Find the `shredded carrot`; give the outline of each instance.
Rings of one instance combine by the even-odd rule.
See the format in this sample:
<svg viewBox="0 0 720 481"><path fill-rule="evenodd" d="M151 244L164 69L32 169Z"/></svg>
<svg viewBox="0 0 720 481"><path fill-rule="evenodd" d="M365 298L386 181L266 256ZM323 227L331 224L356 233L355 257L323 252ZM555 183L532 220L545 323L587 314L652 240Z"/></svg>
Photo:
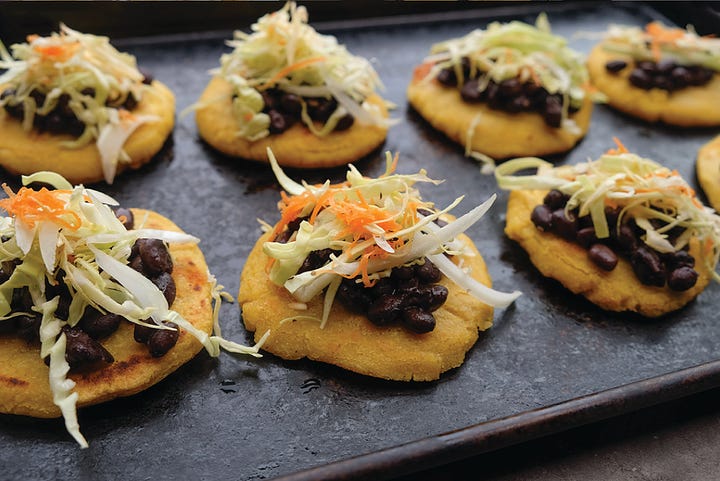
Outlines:
<svg viewBox="0 0 720 481"><path fill-rule="evenodd" d="M321 56L318 57L313 57L302 60L285 67L280 70L262 85L257 88L261 89L265 89L270 87L276 83L279 80L291 73L298 70L313 64L323 62L328 58Z"/></svg>
<svg viewBox="0 0 720 481"><path fill-rule="evenodd" d="M672 44L685 35L685 30L674 28L666 28L658 22L651 22L646 25L645 29L650 38L651 45L650 46L653 58L656 62L660 60L661 56L661 46L664 44Z"/></svg>
<svg viewBox="0 0 720 481"><path fill-rule="evenodd" d="M430 62L426 62L414 68L413 75L413 82L419 81L425 78L430 72L434 64Z"/></svg>
<svg viewBox="0 0 720 481"><path fill-rule="evenodd" d="M57 195L67 191L50 191L44 187L37 191L23 187L15 194L4 183L3 188L10 197L0 200L0 207L30 227L34 227L38 222L49 221L69 230L76 230L80 228L82 221L78 214L66 208L67 203Z"/></svg>
<svg viewBox="0 0 720 481"><path fill-rule="evenodd" d="M72 57L79 48L80 47L79 43L72 43L68 44L48 45L37 45L33 46L33 50L49 60L58 61L65 61Z"/></svg>
<svg viewBox="0 0 720 481"><path fill-rule="evenodd" d="M396 152L393 158L393 160L387 172L381 175L380 177L382 178L395 173L397 166L399 158L399 153Z"/></svg>
<svg viewBox="0 0 720 481"><path fill-rule="evenodd" d="M617 155L630 152L628 150L617 137L613 137L613 141L614 141L617 147L616 149L609 149L606 153L606 154L611 155Z"/></svg>

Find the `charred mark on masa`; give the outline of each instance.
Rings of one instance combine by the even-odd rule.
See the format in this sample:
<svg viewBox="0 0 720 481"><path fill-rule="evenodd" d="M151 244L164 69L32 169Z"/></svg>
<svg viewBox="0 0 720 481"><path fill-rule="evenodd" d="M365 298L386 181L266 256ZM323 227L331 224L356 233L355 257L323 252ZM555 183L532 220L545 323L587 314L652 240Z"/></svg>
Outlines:
<svg viewBox="0 0 720 481"><path fill-rule="evenodd" d="M7 385L14 386L26 386L30 384L27 381L19 379L14 377L4 376L0 375L0 382Z"/></svg>

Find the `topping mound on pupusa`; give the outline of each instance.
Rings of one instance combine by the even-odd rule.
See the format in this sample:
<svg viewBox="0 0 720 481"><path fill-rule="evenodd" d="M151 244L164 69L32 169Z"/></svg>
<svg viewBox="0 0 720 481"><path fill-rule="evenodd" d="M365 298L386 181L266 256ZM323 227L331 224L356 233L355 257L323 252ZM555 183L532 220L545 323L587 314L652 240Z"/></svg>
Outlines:
<svg viewBox="0 0 720 481"><path fill-rule="evenodd" d="M22 178L26 185L38 181L56 188L35 190L23 186L17 193L4 186L9 197L0 201L0 207L13 216L0 218L0 379L0 412L38 417L64 417L67 430L82 447L88 446L77 424L76 408L138 393L162 380L204 348L214 357L221 349L258 356L258 347L245 347L220 338L218 316L221 293L208 269L195 237L186 234L162 215L141 209L110 209L118 203L100 192L72 185L55 173L45 172Z"/></svg>
<svg viewBox="0 0 720 481"><path fill-rule="evenodd" d="M618 141L618 147L603 155L597 160L572 166L554 167L549 163L537 158L514 159L495 169L499 187L512 190L508 203L506 234L528 252L533 263L543 275L556 279L573 292L583 295L602 308L611 311L633 311L649 317L656 317L680 308L696 297L714 277L717 282L720 278L715 270L720 252L720 217L698 201L693 190L678 174L652 161L628 152ZM536 175L513 175L518 171L537 168Z"/></svg>
<svg viewBox="0 0 720 481"><path fill-rule="evenodd" d="M685 29L667 27L658 22L651 22L643 28L632 26L611 25L601 41L592 51L588 59L588 68L594 85L607 96L611 106L630 115L652 122L662 122L673 125L691 127L720 125L720 112L717 107L720 103L720 39L709 37L700 37L689 27Z"/></svg>
<svg viewBox="0 0 720 481"><path fill-rule="evenodd" d="M308 14L306 8L289 1L283 8L260 18L252 27L252 33L235 32L235 38L227 43L234 50L221 56L221 67L213 71L214 76L196 105L196 119L201 137L218 150L229 155L267 162L266 150L269 146L278 156L282 165L303 168L327 167L347 164L369 153L384 141L389 124L386 103L374 92L382 86L377 74L368 60L351 54L335 37L320 34L307 24Z"/></svg>
<svg viewBox="0 0 720 481"><path fill-rule="evenodd" d="M108 38L80 33L61 24L60 31L47 37L29 36L26 43L11 45L11 56L0 42L0 69L7 69L0 78L0 165L11 172L26 174L50 169L61 174L72 183L104 181L111 184L117 173L128 167L137 168L146 163L160 150L174 125L174 96L163 84L140 72L132 55L119 52L110 45Z"/></svg>
<svg viewBox="0 0 720 481"><path fill-rule="evenodd" d="M552 34L545 14L539 16L534 26L517 21L506 23L493 22L484 30L477 29L462 37L441 42L432 46L430 54L416 70L407 92L410 103L432 126L466 147L467 152L475 151L482 156L501 158L522 155L543 155L568 151L584 135L589 126L592 104L587 72L580 54L568 48L565 38Z"/></svg>
<svg viewBox="0 0 720 481"><path fill-rule="evenodd" d="M386 172L377 179L363 177L351 164L344 183L318 185L298 184L284 175L270 150L268 155L278 180L285 191L279 204L281 219L274 227L266 225L266 231L253 248L242 272L239 300L245 325L258 338L270 331L263 348L285 359L308 357L363 374L387 379L420 381L437 379L441 373L462 363L465 355L478 338L478 331L490 328L494 307L506 307L519 296L518 292L507 294L492 290L485 263L470 239L462 233L480 219L494 201L495 196L456 219L447 214L462 198L441 209L422 199L414 185L420 183L438 184L422 171L416 174L394 174L397 161L388 154Z"/></svg>

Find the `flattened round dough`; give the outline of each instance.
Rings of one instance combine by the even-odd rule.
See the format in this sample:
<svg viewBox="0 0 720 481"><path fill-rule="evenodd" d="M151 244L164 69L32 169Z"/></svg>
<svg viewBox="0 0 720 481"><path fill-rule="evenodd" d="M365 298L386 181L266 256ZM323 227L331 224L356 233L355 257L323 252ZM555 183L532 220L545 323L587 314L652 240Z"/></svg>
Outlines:
<svg viewBox="0 0 720 481"><path fill-rule="evenodd" d="M462 364L465 354L478 339L478 331L490 328L494 309L471 296L446 278L440 282L450 290L445 304L433 313L437 322L436 328L428 334L414 334L398 326L376 327L365 316L348 311L338 300L333 305L331 315L324 329L320 329L318 321L301 319L280 323L282 319L303 315L319 318L322 312L322 297L309 302L307 311L294 310L288 306L294 300L286 290L272 283L264 270L268 257L262 252L262 245L270 235L265 233L258 241L249 256L242 273L238 300L242 308L242 315L247 330L254 331L256 341L270 328L271 334L262 348L284 359L293 360L305 357L332 364L362 374L385 379L409 381L428 381L438 379L441 373ZM488 286L491 282L484 261L467 237L463 237L466 244L471 246L476 256L464 258L464 265L471 267L473 277Z"/></svg>
<svg viewBox="0 0 720 481"><path fill-rule="evenodd" d="M202 347L196 338L182 330L177 343L165 356L158 358L151 357L146 346L133 340L133 325L129 322L122 322L117 332L101 342L115 358L115 362L104 368L81 374L70 374L70 378L77 383L75 390L79 395L78 406L90 405L138 393L157 383L195 356ZM60 417L61 411L53 404L48 379L48 368L40 357L39 343L30 344L15 336L5 335L0 337L0 412L45 418ZM208 269L202 253L196 244L170 244L170 250L174 263L173 278L176 284L177 297L171 307L200 330L210 333L212 329L211 284L208 278ZM178 227L165 217L153 212L133 209L136 221L141 222L146 212L150 215L144 226L148 228L179 231Z"/></svg>
<svg viewBox="0 0 720 481"><path fill-rule="evenodd" d="M71 184L99 182L104 179L99 152L94 142L77 149L64 148L61 143L75 139L68 134L39 133L33 130L25 132L20 121L2 113L0 119L0 165L13 174L30 174L38 171L49 170L63 175ZM142 100L132 112L133 115L156 115L160 120L141 125L127 140L123 148L132 160L128 163L118 162L117 174L128 167L138 168L151 160L162 147L173 128L175 104L174 95L165 85L156 80L145 91Z"/></svg>
<svg viewBox="0 0 720 481"><path fill-rule="evenodd" d="M196 111L196 120L200 136L214 148L228 155L268 163L267 147L271 148L280 165L295 168L324 168L344 165L357 160L370 153L384 142L387 132L387 127L361 125L356 122L347 130L331 133L323 137L318 137L311 133L302 123L298 122L281 134L272 134L267 137L252 142L237 136L237 121L234 116L231 102L232 86L221 77L214 77L210 82L200 98L199 103L206 105ZM387 111L384 103L380 97L373 95L367 100L380 108L386 118Z"/></svg>
<svg viewBox="0 0 720 481"><path fill-rule="evenodd" d="M548 126L540 114L528 112L510 113L492 109L484 103L471 104L463 101L457 89L443 86L435 80L423 83L417 74L406 91L410 103L416 111L436 129L464 147L467 141L469 127L479 115L479 120L472 136L472 149L496 159L525 156L543 156L568 151L584 136L589 127L593 104L586 96L583 107L571 117L581 130L578 134Z"/></svg>
<svg viewBox="0 0 720 481"><path fill-rule="evenodd" d="M534 207L542 203L546 191L512 191L509 197L505 233L512 239L518 242L528 253L531 261L543 275L557 280L574 293L582 295L603 309L611 311L633 311L648 317L657 317L680 308L696 297L710 283L710 275L698 262L695 267L700 274L695 286L687 291L676 292L666 287L662 288L644 285L638 281L629 262L621 257L615 269L609 272L600 269L589 258L585 249L579 245L565 240L553 234L543 232L536 228L530 219L530 215ZM691 244L690 252L696 259L700 259L698 242Z"/></svg>
<svg viewBox="0 0 720 481"><path fill-rule="evenodd" d="M699 183L708 198L710 204L716 211L720 211L720 135L701 148L698 154L696 165L696 171Z"/></svg>
<svg viewBox="0 0 720 481"><path fill-rule="evenodd" d="M663 122L667 124L685 127L696 127L720 125L720 109L716 106L720 105L720 74L716 73L711 81L703 86L688 87L674 92L658 89L645 90L634 86L629 82L628 78L632 70L633 61L631 56L606 52L601 44L594 47L588 58L588 68L593 84L608 97L609 104L616 109L649 122ZM607 72L605 65L609 60L625 60L629 66L615 74Z"/></svg>

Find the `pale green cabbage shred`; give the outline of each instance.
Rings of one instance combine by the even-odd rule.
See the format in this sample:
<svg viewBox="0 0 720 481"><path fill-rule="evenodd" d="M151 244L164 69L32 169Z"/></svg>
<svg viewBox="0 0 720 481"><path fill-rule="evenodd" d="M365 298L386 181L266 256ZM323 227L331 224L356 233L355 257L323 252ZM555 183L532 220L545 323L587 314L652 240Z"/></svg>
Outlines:
<svg viewBox="0 0 720 481"><path fill-rule="evenodd" d="M169 306L163 294L154 283L127 265L132 246L138 238L158 238L170 243L197 243L199 239L184 233L142 228L142 220L136 219L137 228L128 231L109 207L118 203L105 194L79 186L73 187L57 173L40 172L29 176L23 176L23 183L42 182L69 192L56 194L66 201L66 209L78 215L81 220L80 229L72 230L48 220L41 220L32 228L15 217L0 217L0 262L20 261L7 281L0 285L0 322L7 322L18 314L10 312L13 289L27 287L34 303L33 310L42 314L40 333L41 346L38 355L44 357L50 355L49 380L55 403L61 409L68 431L83 448L88 445L79 430L76 413L77 393L73 392L74 382L66 376L70 367L65 360L65 335L60 333L63 326L75 326L80 320L87 306L91 306L104 313L109 312L121 315L131 322L159 329L169 329L162 321L174 322L199 340L211 356L218 356L221 348L231 352L260 357L259 350L265 338L250 348L222 338L219 327L220 296L228 297L211 274L207 273L212 292L214 336L197 329ZM59 298L46 299L46 281L52 284L63 281L72 297L67 320L54 317ZM65 276L56 280L59 270L65 271Z"/></svg>
<svg viewBox="0 0 720 481"><path fill-rule="evenodd" d="M322 128L318 129L305 111L304 100L302 121L314 135L323 136L331 132L340 118L349 112L360 124L388 126L389 122L376 107L365 100L383 86L375 70L367 59L353 55L332 36L320 34L307 24L308 15L305 7L288 2L278 11L264 15L251 27L252 33L236 31L233 40L226 42L234 50L221 56L221 67L210 72L221 77L233 85L233 110L238 122L238 136L252 141L269 136L270 117L263 112L264 102L259 90L274 88L304 97L334 97L338 103L338 107ZM281 70L296 63L317 58L323 59L276 78Z"/></svg>
<svg viewBox="0 0 720 481"><path fill-rule="evenodd" d="M511 160L496 167L495 174L499 187L508 190L545 190L556 189L570 196L565 209L570 210L579 207L579 217L590 215L598 238L607 238L613 228L619 229L624 218L633 218L638 226L645 230L642 240L650 247L661 253L673 252L685 248L692 238L697 238L705 250L699 261L703 262L716 281L720 282L720 275L715 271L720 255L720 216L712 209L701 204L694 195L694 191L678 174L649 159L630 153L606 153L596 160L569 166L555 167L550 163L538 158L520 158ZM605 211L606 201L621 208L616 227L608 224ZM675 227L683 228L684 232L673 241L667 233ZM537 169L534 175L514 175L527 169ZM651 220L660 220L663 227L655 227Z"/></svg>
<svg viewBox="0 0 720 481"><path fill-rule="evenodd" d="M523 83L536 79L551 94L561 94L564 98L563 104L579 108L587 94L584 87L590 79L581 54L569 48L565 38L552 34L547 17L544 13L538 16L534 26L518 21L505 23L491 22L485 30L477 29L464 36L434 44L431 48L431 53L424 61L434 64L425 80L430 81L444 68L454 68L460 88L465 82L462 66L463 56L470 59L470 76L480 73L478 89L483 92L491 80L497 83L516 77ZM566 107L563 112L562 128L569 129L577 128L568 116ZM593 94L593 100L598 101L604 99L601 95ZM534 78L530 71L536 72Z"/></svg>
<svg viewBox="0 0 720 481"><path fill-rule="evenodd" d="M326 288L321 326L326 324L333 302L334 295L343 276L349 276L357 270L361 256L372 246L377 246L388 255L369 258L367 269L370 281L389 276L392 268L422 262L425 257L429 257L445 275L478 299L494 307L507 307L519 296L520 292L505 293L490 289L472 278L471 274L451 262L443 262L445 253L471 255L466 245L456 238L478 221L491 206L495 199L494 195L485 202L442 227L432 223L458 205L463 197L457 199L444 209L435 209L431 203L423 201L414 185L418 183L440 183L428 177L423 169L415 174L392 174L392 156L388 152L386 173L378 178L366 178L351 164L344 184L333 186L328 181L320 186L297 183L284 174L271 150L267 149L269 160L281 186L292 195L311 194L308 202L298 217L309 216L317 204L311 199L317 200L330 189L334 190L333 198L340 201L357 202L361 200L380 209L388 216L383 218L407 222L410 203L416 203L433 213L426 215L418 215L418 220L408 224L402 223L400 231L387 231L377 222L362 226L373 236L353 244L353 236L347 233L347 224L329 209L321 209L312 223L307 220L302 221L297 232L285 243L265 241L262 252L275 260L269 274L271 282L284 287L300 302L306 302L321 294ZM297 274L298 270L309 252L327 248L340 251L338 255L331 255L327 264L317 269ZM404 243L395 250L388 242L393 239L401 239ZM362 280L357 275L356 282Z"/></svg>
<svg viewBox="0 0 720 481"><path fill-rule="evenodd" d="M696 65L720 71L720 39L712 37L699 37L692 27L688 26L682 37L672 42L661 42L657 44L663 59L672 60L681 65ZM604 35L602 45L604 50L631 56L634 60L645 61L655 61L654 55L650 46L652 37L641 27L635 26L628 26L612 24Z"/></svg>
<svg viewBox="0 0 720 481"><path fill-rule="evenodd" d="M94 141L101 156L105 181L112 183L118 162L128 162L129 158L122 148L127 138L139 125L157 120L155 116L139 115L121 119L118 114L119 108L106 105L107 100L113 105L121 106L131 93L139 103L149 87L143 84L144 75L137 68L135 56L120 52L111 45L108 38L79 32L61 24L59 33L54 31L49 37L32 36L24 43L18 43L11 46L12 56L0 41L0 69L7 69L0 77L0 86L5 90L11 88L15 92L0 99L0 112L4 112L3 106L22 104L24 109L23 128L28 131L32 129L35 115L46 115L55 108L61 95L69 96L68 106L85 127L83 132L77 139L64 141L62 145L67 148L80 148ZM46 95L43 103L39 105L31 94L33 90L38 90ZM49 51L67 52L67 54L50 55L42 53ZM82 91L90 88L94 89L94 94L90 95Z"/></svg>

